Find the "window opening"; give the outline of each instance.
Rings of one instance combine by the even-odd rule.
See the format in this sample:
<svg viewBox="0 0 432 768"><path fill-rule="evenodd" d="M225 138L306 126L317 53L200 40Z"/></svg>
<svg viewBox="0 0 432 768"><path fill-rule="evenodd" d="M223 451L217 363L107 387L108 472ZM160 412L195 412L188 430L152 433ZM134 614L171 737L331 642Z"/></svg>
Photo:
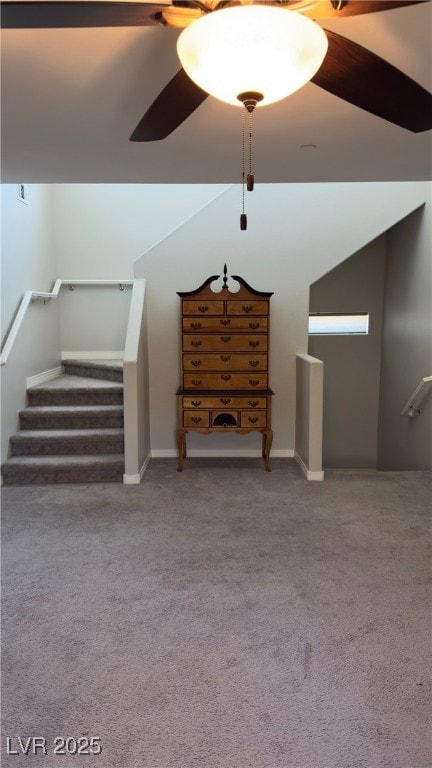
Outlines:
<svg viewBox="0 0 432 768"><path fill-rule="evenodd" d="M369 313L363 312L346 314L340 313L310 313L308 331L309 335L367 335L369 330Z"/></svg>

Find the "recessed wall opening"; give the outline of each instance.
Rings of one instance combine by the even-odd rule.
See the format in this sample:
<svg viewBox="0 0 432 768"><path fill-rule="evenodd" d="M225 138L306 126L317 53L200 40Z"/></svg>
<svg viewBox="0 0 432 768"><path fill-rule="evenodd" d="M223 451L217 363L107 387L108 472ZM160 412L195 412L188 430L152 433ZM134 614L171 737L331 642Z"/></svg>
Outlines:
<svg viewBox="0 0 432 768"><path fill-rule="evenodd" d="M309 335L367 335L369 331L369 312L357 312L348 314L336 313L310 313L309 320L308 331Z"/></svg>

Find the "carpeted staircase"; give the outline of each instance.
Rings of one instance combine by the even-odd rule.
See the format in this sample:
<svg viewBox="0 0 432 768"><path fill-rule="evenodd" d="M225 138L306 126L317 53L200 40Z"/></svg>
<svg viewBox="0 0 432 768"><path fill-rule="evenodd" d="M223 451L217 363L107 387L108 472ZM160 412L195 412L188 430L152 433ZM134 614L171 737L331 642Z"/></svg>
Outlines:
<svg viewBox="0 0 432 768"><path fill-rule="evenodd" d="M73 361L63 361L64 375L27 389L28 404L19 414L21 429L10 439L11 455L2 466L3 484L8 485L62 483L122 482L124 470L123 389L123 373L121 361Z"/></svg>

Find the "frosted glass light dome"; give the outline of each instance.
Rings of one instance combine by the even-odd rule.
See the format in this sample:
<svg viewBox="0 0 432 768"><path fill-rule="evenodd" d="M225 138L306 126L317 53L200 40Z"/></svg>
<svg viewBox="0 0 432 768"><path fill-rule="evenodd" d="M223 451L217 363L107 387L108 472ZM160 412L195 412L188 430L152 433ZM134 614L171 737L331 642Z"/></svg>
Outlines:
<svg viewBox="0 0 432 768"><path fill-rule="evenodd" d="M188 75L199 87L220 100L238 106L243 106L237 97L244 92L256 92L264 94L259 106L271 104L288 96L309 81L320 67L328 48L328 40L323 30L312 20L296 12L271 6L235 6L211 12L192 23L181 32L177 42L177 52L184 69Z"/></svg>

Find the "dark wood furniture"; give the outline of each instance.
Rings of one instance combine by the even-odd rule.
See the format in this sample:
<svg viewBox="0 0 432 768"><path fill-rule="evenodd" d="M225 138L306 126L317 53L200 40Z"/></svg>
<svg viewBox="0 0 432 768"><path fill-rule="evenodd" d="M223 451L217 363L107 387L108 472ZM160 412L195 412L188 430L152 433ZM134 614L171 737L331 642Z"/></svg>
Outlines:
<svg viewBox="0 0 432 768"><path fill-rule="evenodd" d="M197 290L177 293L181 298L182 348L182 383L177 392L178 404L178 417L177 440L179 459L178 471L182 471L186 450L186 434L190 431L205 433L231 431L241 434L257 431L262 433L262 454L266 471L270 471L269 459L273 434L271 428L271 398L273 394L268 382L269 324L269 301L273 293L255 290L240 276L231 276L240 286L239 292L230 292L227 283L227 270L225 264L222 290L218 294L211 290L211 284L221 276L210 276Z"/></svg>

